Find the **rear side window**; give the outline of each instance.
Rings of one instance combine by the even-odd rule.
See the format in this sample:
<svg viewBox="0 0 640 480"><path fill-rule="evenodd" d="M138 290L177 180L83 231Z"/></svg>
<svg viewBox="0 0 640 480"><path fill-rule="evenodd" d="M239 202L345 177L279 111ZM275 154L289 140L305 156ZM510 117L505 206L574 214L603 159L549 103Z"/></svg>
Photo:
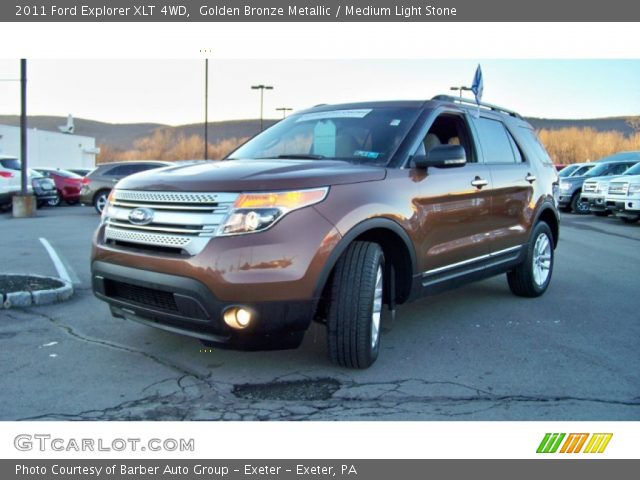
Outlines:
<svg viewBox="0 0 640 480"><path fill-rule="evenodd" d="M14 158L10 158L8 159L0 159L0 164L3 168L11 170L21 170L21 165L19 160Z"/></svg>
<svg viewBox="0 0 640 480"><path fill-rule="evenodd" d="M534 158L543 163L552 165L553 163L546 150L536 135L534 131L529 128L523 127L519 127L521 128L517 131L523 135L520 135L524 141L526 150L533 154ZM576 172L570 172L569 175L572 175ZM589 167L584 167L586 172Z"/></svg>
<svg viewBox="0 0 640 480"><path fill-rule="evenodd" d="M151 169L158 168L158 165L152 164L133 164L129 165L120 165L113 168L104 174L106 175L113 176L127 176L136 173Z"/></svg>
<svg viewBox="0 0 640 480"><path fill-rule="evenodd" d="M503 124L499 121L486 118L480 118L475 120L475 124L479 135L479 140L483 151L485 163L498 164L511 164L521 162L522 158L518 148L514 141L510 136Z"/></svg>

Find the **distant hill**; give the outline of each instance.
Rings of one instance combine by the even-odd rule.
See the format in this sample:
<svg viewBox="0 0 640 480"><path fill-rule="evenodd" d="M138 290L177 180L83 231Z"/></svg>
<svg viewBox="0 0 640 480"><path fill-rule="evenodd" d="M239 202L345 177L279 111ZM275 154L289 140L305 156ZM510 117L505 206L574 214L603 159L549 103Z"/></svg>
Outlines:
<svg viewBox="0 0 640 480"><path fill-rule="evenodd" d="M157 128L167 128L186 135L203 135L203 124L192 124L177 126L171 126L155 123L114 124L79 118L75 118L75 134L95 137L98 145L106 144L115 149L124 150L130 149L136 139L150 136ZM630 117L611 117L607 118L573 120L534 118L526 119L537 129L549 129L553 130L570 127L591 127L598 131L617 131L627 136L634 132L627 122ZM256 134L259 130L259 120L255 119L214 122L209 123L208 135L210 143L216 143L224 139L250 137ZM30 116L29 121L29 127L53 131L58 131L57 126L66 124L66 117L50 116ZM19 126L19 116L13 115L0 115L0 124ZM264 121L265 127L273 125L277 120L269 119Z"/></svg>
<svg viewBox="0 0 640 480"><path fill-rule="evenodd" d="M95 137L97 145L106 144L116 149L127 150L131 148L135 140L141 138L149 136L158 128L165 128L173 130L177 133L182 133L187 136L196 135L203 136L203 124L190 124L178 126L172 126L154 123L114 124L78 118L74 118L75 134ZM209 123L208 131L209 143L215 143L228 138L253 137L260 129L260 119L250 119L248 120L234 120ZM52 131L58 131L58 126L66 124L66 117L46 116L30 116L28 120L29 128L34 128ZM13 115L0 115L0 124L19 126L19 116ZM274 124L278 120L264 119L265 128Z"/></svg>
<svg viewBox="0 0 640 480"><path fill-rule="evenodd" d="M545 129L554 130L573 127L582 128L592 128L598 131L615 131L627 136L635 132L628 122L631 118L640 119L640 117L606 117L608 118L584 119L568 120L562 119L527 118L527 119L536 129Z"/></svg>

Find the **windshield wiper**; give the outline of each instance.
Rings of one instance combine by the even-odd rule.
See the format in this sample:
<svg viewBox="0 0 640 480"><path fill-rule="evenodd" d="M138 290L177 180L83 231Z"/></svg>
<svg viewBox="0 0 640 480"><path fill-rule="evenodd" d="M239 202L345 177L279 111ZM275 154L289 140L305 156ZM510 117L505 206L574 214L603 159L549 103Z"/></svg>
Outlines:
<svg viewBox="0 0 640 480"><path fill-rule="evenodd" d="M283 159L323 159L327 158L323 155L309 154L282 154L284 155L279 155L274 158Z"/></svg>

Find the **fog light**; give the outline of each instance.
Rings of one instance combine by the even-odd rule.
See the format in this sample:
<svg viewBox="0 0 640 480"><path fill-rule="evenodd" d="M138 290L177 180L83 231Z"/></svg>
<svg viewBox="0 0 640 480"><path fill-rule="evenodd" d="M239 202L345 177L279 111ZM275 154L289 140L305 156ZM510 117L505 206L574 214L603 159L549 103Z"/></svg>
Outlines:
<svg viewBox="0 0 640 480"><path fill-rule="evenodd" d="M238 307L231 307L226 310L223 314L224 322L230 327L236 329L243 329L247 327L250 323L252 318L252 313L248 310L244 308Z"/></svg>

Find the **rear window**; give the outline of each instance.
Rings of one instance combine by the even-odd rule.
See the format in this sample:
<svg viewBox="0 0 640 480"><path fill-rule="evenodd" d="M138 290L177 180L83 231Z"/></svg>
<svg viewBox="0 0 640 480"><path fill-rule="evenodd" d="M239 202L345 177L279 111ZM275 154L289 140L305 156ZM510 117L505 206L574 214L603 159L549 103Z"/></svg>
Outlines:
<svg viewBox="0 0 640 480"><path fill-rule="evenodd" d="M21 165L19 160L15 158L11 158L7 159L6 158L4 159L0 159L0 164L3 168L11 170L21 170Z"/></svg>

